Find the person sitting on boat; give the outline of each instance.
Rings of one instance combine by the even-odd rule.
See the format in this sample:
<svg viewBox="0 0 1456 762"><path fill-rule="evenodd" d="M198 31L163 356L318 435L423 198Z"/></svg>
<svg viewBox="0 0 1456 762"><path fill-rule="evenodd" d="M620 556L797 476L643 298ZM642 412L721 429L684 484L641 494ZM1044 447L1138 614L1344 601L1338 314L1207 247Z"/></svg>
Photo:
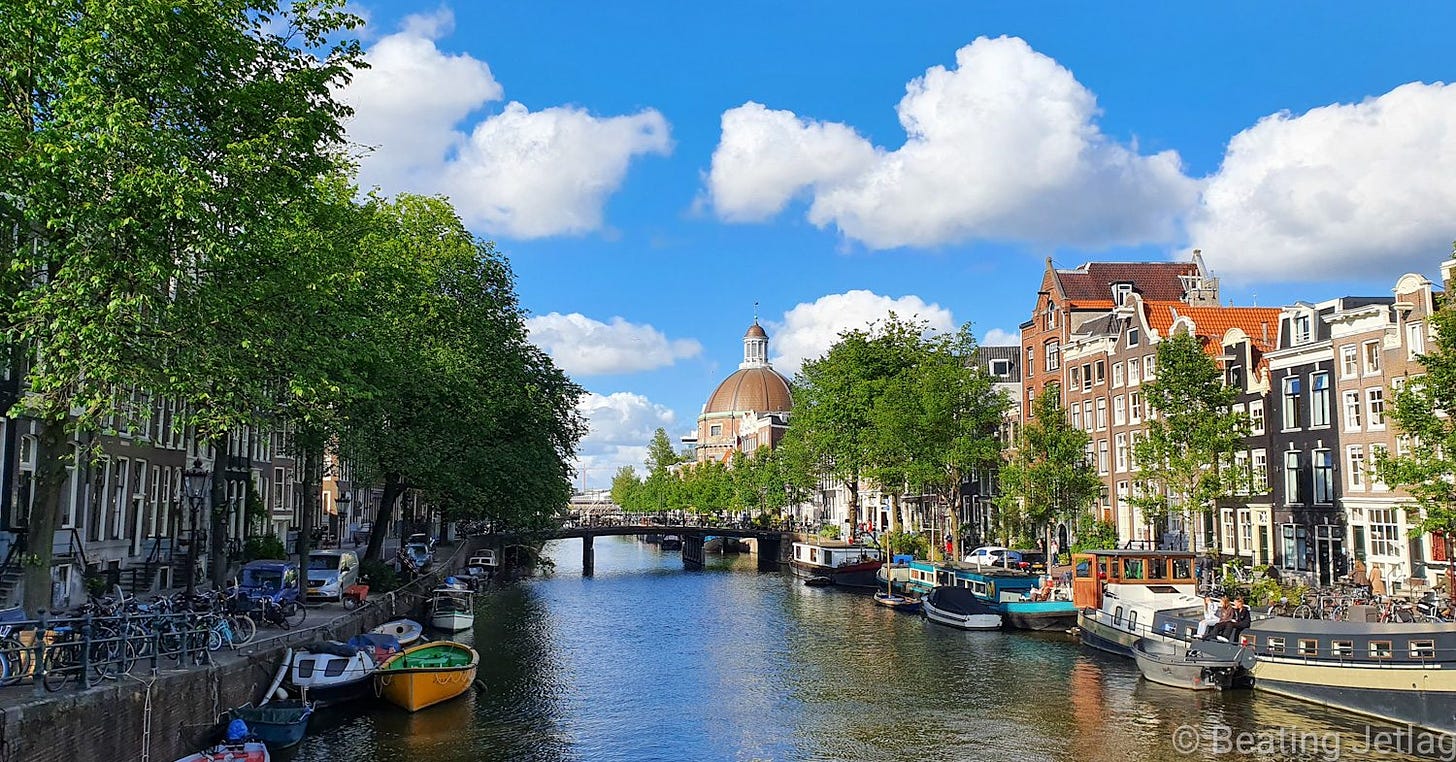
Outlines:
<svg viewBox="0 0 1456 762"><path fill-rule="evenodd" d="M1054 584L1051 576L1046 576L1043 580L1042 586L1037 590L1032 591L1031 596L1031 601L1036 602L1050 601L1053 593Z"/></svg>
<svg viewBox="0 0 1456 762"><path fill-rule="evenodd" d="M1209 639L1209 629L1219 624L1223 619L1223 613L1228 607L1228 600L1225 596L1219 602L1208 596L1204 596L1204 617L1199 622L1196 634L1197 639Z"/></svg>
<svg viewBox="0 0 1456 762"><path fill-rule="evenodd" d="M1250 609L1245 605L1242 597L1238 597L1234 601L1232 608L1229 613L1229 618L1220 622L1214 629L1214 637L1221 642L1235 642L1241 632L1249 627L1251 623Z"/></svg>

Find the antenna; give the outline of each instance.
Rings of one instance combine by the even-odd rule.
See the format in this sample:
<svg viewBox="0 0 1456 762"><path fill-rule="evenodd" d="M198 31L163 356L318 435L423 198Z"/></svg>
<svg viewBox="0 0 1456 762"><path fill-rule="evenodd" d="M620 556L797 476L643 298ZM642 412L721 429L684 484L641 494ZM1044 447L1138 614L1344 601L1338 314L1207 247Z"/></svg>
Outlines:
<svg viewBox="0 0 1456 762"><path fill-rule="evenodd" d="M759 304L757 300L753 304L753 313L754 323L757 324L758 322L758 310Z"/></svg>

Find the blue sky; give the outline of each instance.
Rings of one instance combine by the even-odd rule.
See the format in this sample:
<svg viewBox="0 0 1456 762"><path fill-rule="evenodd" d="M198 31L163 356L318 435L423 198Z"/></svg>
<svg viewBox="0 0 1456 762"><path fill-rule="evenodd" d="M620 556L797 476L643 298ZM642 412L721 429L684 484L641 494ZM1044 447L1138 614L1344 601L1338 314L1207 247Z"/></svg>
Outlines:
<svg viewBox="0 0 1456 762"><path fill-rule="evenodd" d="M510 256L537 340L593 394L583 405L593 424L581 465L587 486L605 486L617 464L638 462L653 427L685 434L716 383L736 366L756 301L782 371L824 350L837 332L897 309L945 326L971 321L979 338L1027 319L1046 257L1067 268L1091 259L1168 259L1200 246L1232 303L1270 305L1389 290L1403 271L1435 274L1456 233L1456 101L1448 39L1456 13L1449 4L1085 4L840 2L366 3L365 53L373 65L342 94L358 110L349 134L361 147L361 179L384 190L448 194L474 229Z"/></svg>

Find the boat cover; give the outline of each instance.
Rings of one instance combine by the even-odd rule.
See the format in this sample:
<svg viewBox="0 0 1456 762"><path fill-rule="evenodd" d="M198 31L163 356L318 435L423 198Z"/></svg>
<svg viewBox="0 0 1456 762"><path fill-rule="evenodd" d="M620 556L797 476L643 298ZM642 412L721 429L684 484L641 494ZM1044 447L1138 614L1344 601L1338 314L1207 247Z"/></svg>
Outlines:
<svg viewBox="0 0 1456 762"><path fill-rule="evenodd" d="M357 649L374 649L378 651L393 652L401 650L401 646L397 638L392 635L377 633L364 633L351 637L347 644Z"/></svg>
<svg viewBox="0 0 1456 762"><path fill-rule="evenodd" d="M950 613L966 616L970 615L993 614L999 613L988 604L975 597L969 589L947 586L941 586L933 589L926 600L936 609Z"/></svg>
<svg viewBox="0 0 1456 762"><path fill-rule="evenodd" d="M336 641L315 641L300 646L298 650L316 654L322 654L346 657L351 657L358 653L359 647Z"/></svg>

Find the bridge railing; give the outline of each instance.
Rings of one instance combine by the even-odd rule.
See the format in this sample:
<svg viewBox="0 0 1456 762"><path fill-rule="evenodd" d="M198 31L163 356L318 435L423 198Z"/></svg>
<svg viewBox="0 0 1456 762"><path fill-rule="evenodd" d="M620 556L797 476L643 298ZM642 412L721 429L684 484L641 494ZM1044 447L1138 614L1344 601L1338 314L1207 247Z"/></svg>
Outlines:
<svg viewBox="0 0 1456 762"><path fill-rule="evenodd" d="M817 525L804 521L797 521L790 517L764 518L723 517L679 512L662 512L658 513L621 513L584 516L568 521L563 528L568 529L608 528L629 526L634 527L660 527L665 533L675 529L718 529L742 531L810 532L817 529Z"/></svg>

